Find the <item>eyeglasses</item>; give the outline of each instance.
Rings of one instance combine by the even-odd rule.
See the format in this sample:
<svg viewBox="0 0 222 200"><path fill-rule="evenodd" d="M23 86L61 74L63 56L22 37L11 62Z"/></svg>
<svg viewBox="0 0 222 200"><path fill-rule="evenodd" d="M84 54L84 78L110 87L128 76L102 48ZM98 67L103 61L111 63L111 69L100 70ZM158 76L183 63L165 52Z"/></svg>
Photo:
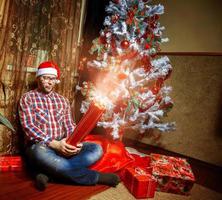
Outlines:
<svg viewBox="0 0 222 200"><path fill-rule="evenodd" d="M57 79L56 78L56 77L45 76L41 76L40 79L45 82L48 82L55 83Z"/></svg>

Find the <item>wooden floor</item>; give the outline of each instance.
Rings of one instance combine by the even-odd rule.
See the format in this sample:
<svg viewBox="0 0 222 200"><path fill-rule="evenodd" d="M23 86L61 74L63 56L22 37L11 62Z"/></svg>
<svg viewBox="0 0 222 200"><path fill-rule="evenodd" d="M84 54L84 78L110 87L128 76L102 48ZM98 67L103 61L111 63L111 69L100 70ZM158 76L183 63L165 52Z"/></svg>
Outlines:
<svg viewBox="0 0 222 200"><path fill-rule="evenodd" d="M50 183L47 188L44 192L37 191L35 187L32 179L24 172L5 172L0 174L0 200L67 200L83 200L87 199L91 196L103 191L109 187L101 185L99 186L78 186Z"/></svg>
<svg viewBox="0 0 222 200"><path fill-rule="evenodd" d="M66 185L62 184L50 183L47 188L44 192L37 191L34 185L33 180L27 172L24 171L20 172L0 172L0 200L61 200L78 200L84 200L88 199L92 196L105 190L110 187L101 185L95 186L86 186ZM176 153L170 152L165 150L150 146L149 148L140 143L134 143L131 141L124 141L126 146L130 146L135 148L140 151L148 154L152 152L154 153L158 153L167 155L183 157L187 158L192 168L196 178L196 183L217 192L222 193L222 167L216 166L194 159L183 156Z"/></svg>

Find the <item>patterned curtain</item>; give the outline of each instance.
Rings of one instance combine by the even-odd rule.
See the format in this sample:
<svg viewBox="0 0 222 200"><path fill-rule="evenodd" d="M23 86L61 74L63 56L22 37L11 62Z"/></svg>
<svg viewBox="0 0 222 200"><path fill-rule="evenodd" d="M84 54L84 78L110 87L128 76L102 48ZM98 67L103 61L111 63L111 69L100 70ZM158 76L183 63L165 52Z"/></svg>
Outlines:
<svg viewBox="0 0 222 200"><path fill-rule="evenodd" d="M78 68L79 56L81 47L82 29L85 16L85 8L86 0L1 0L0 3L0 92L0 112L8 118L14 125L18 129L16 122L18 101L23 93L31 89L35 86L35 72L40 62L47 60L53 60L60 66L61 72L61 82L58 86L57 91L69 99L73 106L75 102L75 89L78 79ZM16 133L11 133L6 129L0 126L0 152L12 152L16 151L16 146L12 140L17 140Z"/></svg>

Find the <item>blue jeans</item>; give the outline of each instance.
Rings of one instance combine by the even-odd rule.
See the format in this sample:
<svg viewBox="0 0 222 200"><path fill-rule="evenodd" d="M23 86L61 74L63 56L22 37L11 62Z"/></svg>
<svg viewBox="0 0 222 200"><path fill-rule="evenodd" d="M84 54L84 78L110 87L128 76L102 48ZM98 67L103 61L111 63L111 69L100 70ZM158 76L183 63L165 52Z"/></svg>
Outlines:
<svg viewBox="0 0 222 200"><path fill-rule="evenodd" d="M38 143L32 145L26 149L26 153L29 160L33 164L37 165L37 167L45 172L54 178L72 183L75 183L83 185L95 185L98 181L99 174L97 171L91 170L87 168L101 158L103 153L102 149L100 145L94 143L84 142L82 149L78 154L68 158L62 156L57 154L54 150L42 144Z"/></svg>

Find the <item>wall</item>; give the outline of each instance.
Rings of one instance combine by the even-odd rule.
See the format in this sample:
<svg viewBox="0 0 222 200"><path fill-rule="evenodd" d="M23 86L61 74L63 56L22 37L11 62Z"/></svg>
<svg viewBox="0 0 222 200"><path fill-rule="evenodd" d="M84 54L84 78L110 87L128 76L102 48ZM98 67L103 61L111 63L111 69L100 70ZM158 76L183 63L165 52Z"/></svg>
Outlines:
<svg viewBox="0 0 222 200"><path fill-rule="evenodd" d="M221 37L222 33L222 24L220 19L222 19L222 11L221 13L222 1L220 0L167 0L155 0L153 1L156 5L157 3L163 4L165 8L165 12L160 18L161 25L165 26L166 30L164 31L164 35L170 39L170 42L166 43L162 46L162 50L168 52L222 52L222 41Z"/></svg>

